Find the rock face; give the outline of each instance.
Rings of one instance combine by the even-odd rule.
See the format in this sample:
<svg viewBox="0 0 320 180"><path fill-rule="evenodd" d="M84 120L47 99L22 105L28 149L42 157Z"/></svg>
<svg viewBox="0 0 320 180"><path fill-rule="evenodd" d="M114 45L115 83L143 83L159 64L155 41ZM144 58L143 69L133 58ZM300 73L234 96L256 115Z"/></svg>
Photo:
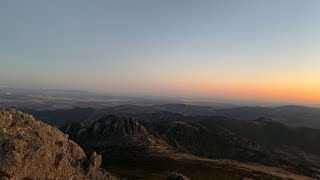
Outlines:
<svg viewBox="0 0 320 180"><path fill-rule="evenodd" d="M167 178L167 180L191 180L189 178L181 174L176 172L172 172Z"/></svg>
<svg viewBox="0 0 320 180"><path fill-rule="evenodd" d="M68 135L66 135L57 129L34 119L32 116L12 109L0 111L0 177L4 178L25 179L94 179L117 180L108 173L100 168L101 160L101 156L94 153L92 153L91 157L87 158L83 150L75 143L68 139Z"/></svg>
<svg viewBox="0 0 320 180"><path fill-rule="evenodd" d="M89 149L92 148L114 146L126 146L130 145L147 147L155 143L164 143L146 130L146 128L141 125L136 121L131 118L127 117L118 116L110 115L100 119L89 126L85 126L77 122L73 123L66 127L62 128L62 130L83 147L85 147Z"/></svg>

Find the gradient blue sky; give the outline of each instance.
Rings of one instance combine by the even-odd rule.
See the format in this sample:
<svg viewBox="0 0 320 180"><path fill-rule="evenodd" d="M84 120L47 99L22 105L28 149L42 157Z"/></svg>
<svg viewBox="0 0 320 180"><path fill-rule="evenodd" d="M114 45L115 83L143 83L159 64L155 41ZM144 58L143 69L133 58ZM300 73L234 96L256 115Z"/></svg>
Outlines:
<svg viewBox="0 0 320 180"><path fill-rule="evenodd" d="M56 1L42 0L15 1L3 0L0 4L0 83L14 86L29 87L82 89L103 92L116 92L124 94L136 94L181 96L253 100L271 99L277 101L304 102L320 102L320 1L314 0L270 0L266 1L252 0L191 1L169 0L116 0L102 1L60 0Z"/></svg>

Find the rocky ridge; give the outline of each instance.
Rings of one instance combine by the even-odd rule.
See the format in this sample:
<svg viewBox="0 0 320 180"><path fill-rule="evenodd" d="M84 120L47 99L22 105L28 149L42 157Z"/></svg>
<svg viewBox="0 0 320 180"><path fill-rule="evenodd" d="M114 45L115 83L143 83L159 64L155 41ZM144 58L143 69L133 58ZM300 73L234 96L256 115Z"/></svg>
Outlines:
<svg viewBox="0 0 320 180"><path fill-rule="evenodd" d="M109 115L100 119L92 124L87 126L77 122L72 123L68 126L61 128L65 133L70 135L71 138L77 142L83 147L88 148L104 147L113 146L132 146L148 147L152 146L156 144L161 145L166 145L166 143L159 137L151 133L144 127L139 123L130 117L118 116L113 115Z"/></svg>

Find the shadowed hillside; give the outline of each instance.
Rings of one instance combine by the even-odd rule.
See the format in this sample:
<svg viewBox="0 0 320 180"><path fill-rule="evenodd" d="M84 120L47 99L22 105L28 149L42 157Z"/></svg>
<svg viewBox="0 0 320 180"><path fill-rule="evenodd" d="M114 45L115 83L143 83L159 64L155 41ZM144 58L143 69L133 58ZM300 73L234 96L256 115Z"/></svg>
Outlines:
<svg viewBox="0 0 320 180"><path fill-rule="evenodd" d="M270 169L263 165L252 165L253 162L272 165L272 160L268 160L269 156L255 143L236 137L229 132L223 130L215 131L210 130L195 124L189 126L183 122L170 127L164 137L160 136L156 133L143 127L140 123L129 117L125 117L110 115L100 119L89 125L78 123L73 123L62 128L67 133L89 153L92 151L98 151L103 157L103 164L110 172L121 177L126 177L130 179L163 179L171 171L177 171L182 173L193 179L238 179L244 177L257 177L269 179L275 179L286 176L284 174L292 174L279 167L274 167ZM249 163L248 164L227 160L212 160L204 157L215 158L226 158L238 160ZM256 173L247 173L254 168ZM279 174L274 174L275 171L279 171ZM173 147L168 144L174 145Z"/></svg>

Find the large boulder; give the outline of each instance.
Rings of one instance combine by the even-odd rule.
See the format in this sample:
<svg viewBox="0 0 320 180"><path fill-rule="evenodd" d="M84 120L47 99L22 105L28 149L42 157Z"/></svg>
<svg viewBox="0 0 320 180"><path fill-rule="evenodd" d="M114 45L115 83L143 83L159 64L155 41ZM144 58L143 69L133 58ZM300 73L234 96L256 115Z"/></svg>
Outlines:
<svg viewBox="0 0 320 180"><path fill-rule="evenodd" d="M34 119L32 116L13 109L0 111L0 177L3 179L71 179L95 179L116 180L107 172L100 168L101 162L101 156L94 153L88 159L83 150L74 142L68 139L68 135L53 127Z"/></svg>

